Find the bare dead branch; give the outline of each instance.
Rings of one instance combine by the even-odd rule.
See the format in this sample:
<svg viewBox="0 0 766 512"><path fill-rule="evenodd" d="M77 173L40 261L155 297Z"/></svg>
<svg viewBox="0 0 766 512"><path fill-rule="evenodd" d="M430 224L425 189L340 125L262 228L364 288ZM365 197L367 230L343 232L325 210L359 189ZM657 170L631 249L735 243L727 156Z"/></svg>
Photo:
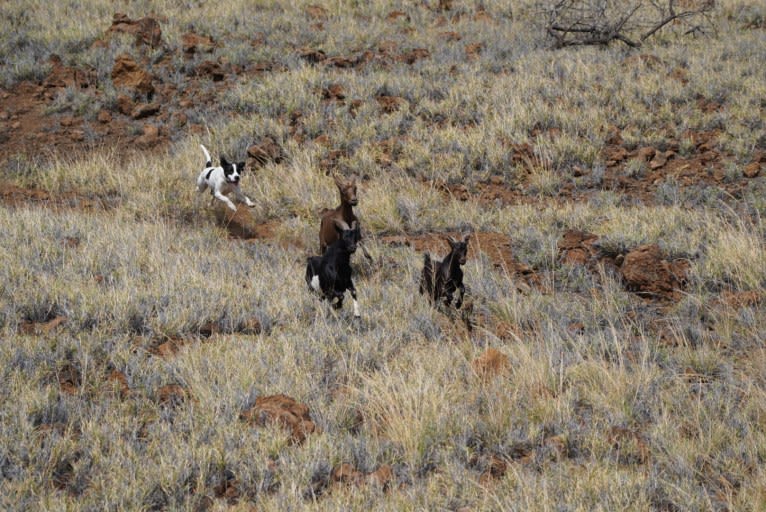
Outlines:
<svg viewBox="0 0 766 512"><path fill-rule="evenodd" d="M543 9L547 19L546 32L554 41L555 47L590 45L607 45L614 41L618 41L632 48L639 48L647 40L671 24L688 23L693 28L682 33L705 33L701 23L697 23L698 19L709 22L708 14L714 6L713 0L708 0L694 8L678 11L675 0L636 0L629 2L622 0L557 0Z"/></svg>

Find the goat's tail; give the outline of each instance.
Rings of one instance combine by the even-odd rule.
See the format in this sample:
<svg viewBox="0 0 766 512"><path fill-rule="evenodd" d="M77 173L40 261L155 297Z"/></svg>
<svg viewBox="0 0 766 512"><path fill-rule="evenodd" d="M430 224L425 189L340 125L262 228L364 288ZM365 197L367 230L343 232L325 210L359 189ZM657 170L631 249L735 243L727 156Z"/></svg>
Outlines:
<svg viewBox="0 0 766 512"><path fill-rule="evenodd" d="M212 166L212 162L211 157L208 151L205 147L204 145L200 144L200 146L204 153L206 160L206 167L210 167Z"/></svg>

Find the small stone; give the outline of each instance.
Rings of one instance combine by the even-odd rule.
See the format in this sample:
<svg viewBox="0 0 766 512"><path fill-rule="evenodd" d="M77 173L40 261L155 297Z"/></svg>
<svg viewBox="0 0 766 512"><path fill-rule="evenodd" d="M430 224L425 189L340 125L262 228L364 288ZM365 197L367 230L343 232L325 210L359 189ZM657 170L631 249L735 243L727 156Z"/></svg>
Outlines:
<svg viewBox="0 0 766 512"><path fill-rule="evenodd" d="M157 103L146 104L138 105L134 107L131 113L131 117L136 120L145 118L150 117L154 115L160 111L160 105Z"/></svg>
<svg viewBox="0 0 766 512"><path fill-rule="evenodd" d="M103 109L98 112L97 118L98 122L103 123L101 124L106 124L112 121L112 115L106 110Z"/></svg>
<svg viewBox="0 0 766 512"><path fill-rule="evenodd" d="M640 148L637 152L636 157L642 161L650 161L654 156L656 152L653 147L648 146Z"/></svg>
<svg viewBox="0 0 766 512"><path fill-rule="evenodd" d="M753 162L747 165L746 165L743 171L744 176L748 178L754 178L758 176L760 172L760 164L757 162Z"/></svg>

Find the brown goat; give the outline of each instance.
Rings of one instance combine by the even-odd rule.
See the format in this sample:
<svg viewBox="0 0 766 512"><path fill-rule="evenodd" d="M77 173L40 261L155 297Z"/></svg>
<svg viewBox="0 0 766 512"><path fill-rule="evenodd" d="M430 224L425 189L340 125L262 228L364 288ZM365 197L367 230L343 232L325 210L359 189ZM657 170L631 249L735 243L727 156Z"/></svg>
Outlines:
<svg viewBox="0 0 766 512"><path fill-rule="evenodd" d="M339 239L339 231L350 229L353 222L359 223L358 219L354 213L352 208L358 204L356 179L355 176L348 180L336 175L334 179L340 193L341 204L337 208L324 210L321 215L320 232L320 254L324 254L326 248ZM369 254L364 247L360 244L362 251L366 258L371 259Z"/></svg>

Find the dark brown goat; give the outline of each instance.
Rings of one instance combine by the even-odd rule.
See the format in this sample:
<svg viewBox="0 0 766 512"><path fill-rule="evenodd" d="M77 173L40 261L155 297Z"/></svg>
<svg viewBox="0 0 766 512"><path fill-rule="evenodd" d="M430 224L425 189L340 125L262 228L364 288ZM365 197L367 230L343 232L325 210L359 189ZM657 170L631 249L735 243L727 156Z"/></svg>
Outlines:
<svg viewBox="0 0 766 512"><path fill-rule="evenodd" d="M358 219L353 211L353 207L358 204L356 178L355 176L348 180L336 175L334 179L340 193L341 204L337 208L324 210L321 215L320 230L320 254L323 254L330 245L339 239L339 233L343 230L347 230L355 222L359 224ZM364 247L360 244L362 251L366 258L370 259L371 257Z"/></svg>
<svg viewBox="0 0 766 512"><path fill-rule="evenodd" d="M450 245L451 251L442 261L432 260L428 252L424 257L424 266L421 277L419 288L421 294L426 293L431 301L435 303L442 299L446 306L451 305L455 292L459 292L455 305L456 309L461 307L465 293L465 287L463 283L463 273L460 267L466 263L469 238L471 234L466 234L460 242L448 236L446 239Z"/></svg>

